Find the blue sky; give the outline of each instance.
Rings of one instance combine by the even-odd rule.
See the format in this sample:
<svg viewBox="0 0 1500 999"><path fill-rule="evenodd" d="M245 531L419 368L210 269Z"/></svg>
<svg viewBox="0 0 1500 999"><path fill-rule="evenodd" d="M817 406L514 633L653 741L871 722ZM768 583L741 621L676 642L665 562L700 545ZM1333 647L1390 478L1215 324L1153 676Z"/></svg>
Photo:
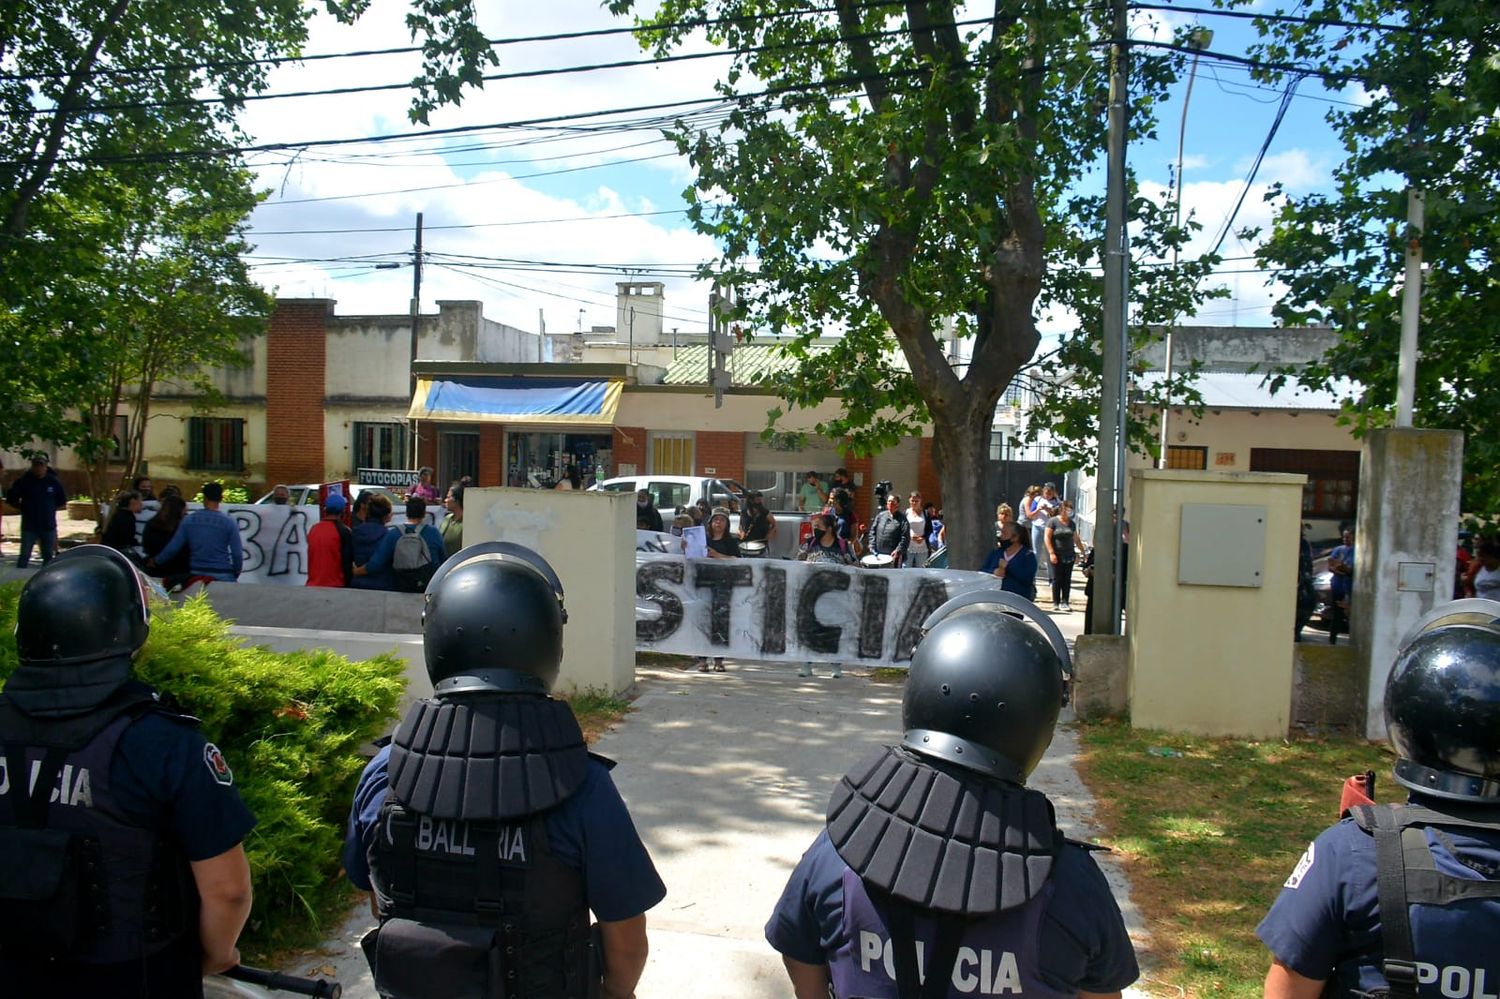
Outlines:
<svg viewBox="0 0 1500 999"><path fill-rule="evenodd" d="M712 244L687 228L680 193L692 180L691 171L652 130L587 135L540 128L521 133L484 132L438 140L413 130L414 141L368 146L338 146L256 156L261 178L275 193L254 215L257 274L281 295L334 297L341 313L405 313L411 293L410 269L376 269L376 264L408 259L416 212L425 213L425 249L433 256L422 289L426 311L439 299L482 299L488 317L526 329L537 330L540 313L551 333L614 323L614 282L637 278L627 267L665 270L667 326L700 331L706 322L707 287L684 276L688 267L714 254ZM1271 127L1281 95L1252 83L1245 69L1204 62L1192 94L1185 148L1184 205L1205 227L1191 253L1209 244L1244 187L1246 172ZM438 129L706 97L727 59L493 82L432 117ZM1324 118L1330 100L1356 100L1356 93L1329 94L1315 79L1303 82L1235 221L1235 229L1269 221L1264 191L1277 180L1296 193L1325 187L1341 152ZM274 142L406 132L407 92L393 91L252 103L243 120L257 142ZM559 5L482 2L482 29L493 38L623 27L624 22L587 2ZM331 60L277 68L270 83L274 92L389 83L411 77L415 67L410 55ZM645 58L630 36L614 36L502 47L500 72ZM385 0L353 28L316 21L309 54L409 46L399 1ZM1130 158L1147 192L1164 198L1176 149L1183 83L1162 110L1157 140L1132 145ZM1220 276L1236 296L1207 304L1198 322L1267 326L1272 295L1259 272ZM1131 35L1166 40L1174 27L1199 22L1215 29L1212 51L1243 55L1254 34L1248 23L1172 12L1138 12ZM1229 236L1222 251L1226 258L1246 257L1254 249ZM1070 323L1068 316L1045 316L1042 329L1053 334ZM1228 259L1224 271L1253 270L1253 261Z"/></svg>

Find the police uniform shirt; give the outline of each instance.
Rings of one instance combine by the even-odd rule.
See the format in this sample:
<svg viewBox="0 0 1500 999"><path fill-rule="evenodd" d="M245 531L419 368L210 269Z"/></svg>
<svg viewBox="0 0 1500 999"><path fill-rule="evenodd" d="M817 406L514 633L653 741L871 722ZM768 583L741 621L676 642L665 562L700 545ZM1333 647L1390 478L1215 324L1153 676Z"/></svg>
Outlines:
<svg viewBox="0 0 1500 999"><path fill-rule="evenodd" d="M1375 838L1348 818L1321 833L1304 853L1255 933L1278 960L1302 977L1323 981L1338 976L1342 991L1384 989L1386 982L1379 968L1383 950L1379 915ZM1490 967L1450 972L1441 994L1455 998L1500 995L1500 921L1480 920L1473 926L1481 944L1467 947L1468 952L1489 955ZM1444 827L1442 833L1466 859L1484 869L1500 872L1500 834ZM1482 875L1454 858L1428 828L1425 834L1439 872L1477 880ZM1437 994L1437 966L1419 970L1421 991ZM1418 963L1425 960L1416 916L1412 917ZM1461 979L1469 985L1459 989Z"/></svg>
<svg viewBox="0 0 1500 999"><path fill-rule="evenodd" d="M110 772L113 791L122 809L146 827L160 830L191 862L215 858L242 842L257 822L234 787L234 776L223 755L193 726L152 711L129 726L121 737Z"/></svg>
<svg viewBox="0 0 1500 999"><path fill-rule="evenodd" d="M1058 854L1050 879L1054 889L1040 926L1041 978L1063 992L1111 993L1124 989L1139 978L1138 964L1120 912L1102 872L1084 849L1067 844ZM824 965L841 944L844 930L843 874L847 869L824 830L798 863L764 931L767 940L775 950L806 965Z"/></svg>
<svg viewBox="0 0 1500 999"><path fill-rule="evenodd" d="M549 848L559 861L583 873L587 903L597 918L608 923L632 918L649 910L665 897L666 891L606 766L591 757L583 783L575 793L545 815ZM348 878L358 889L372 890L368 862L368 850L373 843L387 789L387 774L390 746L382 748L365 769L356 792L342 858Z"/></svg>

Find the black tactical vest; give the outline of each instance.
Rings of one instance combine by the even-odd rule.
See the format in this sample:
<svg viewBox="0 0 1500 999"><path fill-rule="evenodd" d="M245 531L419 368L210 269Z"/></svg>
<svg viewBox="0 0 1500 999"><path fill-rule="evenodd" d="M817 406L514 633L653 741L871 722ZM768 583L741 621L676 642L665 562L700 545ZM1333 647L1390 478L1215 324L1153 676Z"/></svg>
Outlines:
<svg viewBox="0 0 1500 999"><path fill-rule="evenodd" d="M55 723L22 715L9 704L0 705L0 930L0 948L15 959L55 957L74 964L104 964L144 960L197 928L197 898L186 858L154 830L142 827L121 809L111 788L110 775L117 744L128 727L146 712L167 709L136 696L110 702L90 714ZM79 747L68 748L73 737L93 727L98 730Z"/></svg>
<svg viewBox="0 0 1500 999"><path fill-rule="evenodd" d="M505 697L475 701L419 702L404 719L393 742L387 795L369 862L382 925L368 948L378 991L395 999L460 996L488 999L586 999L597 994L600 973L593 968L589 916L582 874L552 856L544 816L580 787L589 761L582 735L567 705L550 699Z"/></svg>

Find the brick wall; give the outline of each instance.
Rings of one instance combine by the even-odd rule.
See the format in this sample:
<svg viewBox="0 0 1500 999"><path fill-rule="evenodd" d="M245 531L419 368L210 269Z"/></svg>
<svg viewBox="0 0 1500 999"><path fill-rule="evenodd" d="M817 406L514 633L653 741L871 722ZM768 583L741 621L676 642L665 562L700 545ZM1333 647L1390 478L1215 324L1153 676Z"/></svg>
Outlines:
<svg viewBox="0 0 1500 999"><path fill-rule="evenodd" d="M503 462L504 432L500 425L485 423L479 427L479 453L477 486L505 486Z"/></svg>
<svg viewBox="0 0 1500 999"><path fill-rule="evenodd" d="M266 436L266 477L269 483L322 482L325 471L324 407L327 335L326 323L335 303L322 299L278 300L267 331Z"/></svg>
<svg viewBox="0 0 1500 999"><path fill-rule="evenodd" d="M918 489L924 501L935 503L940 510L942 503L940 481L933 457L933 447L934 439L930 437L920 438L918 466Z"/></svg>
<svg viewBox="0 0 1500 999"><path fill-rule="evenodd" d="M647 431L641 427L625 427L615 426L613 430L613 459L615 467L611 469L609 477L616 477L622 474L619 470L622 464L634 464L636 473L642 474L646 472L647 446Z"/></svg>
<svg viewBox="0 0 1500 999"><path fill-rule="evenodd" d="M873 491L874 477L872 457L859 457L846 452L844 456L843 466L849 471L851 479L856 483L853 491L856 511L860 520L867 520L873 501Z"/></svg>
<svg viewBox="0 0 1500 999"><path fill-rule="evenodd" d="M714 476L742 481L745 476L745 434L741 432L700 431L696 434L695 449L696 474L708 475L706 468L714 468Z"/></svg>

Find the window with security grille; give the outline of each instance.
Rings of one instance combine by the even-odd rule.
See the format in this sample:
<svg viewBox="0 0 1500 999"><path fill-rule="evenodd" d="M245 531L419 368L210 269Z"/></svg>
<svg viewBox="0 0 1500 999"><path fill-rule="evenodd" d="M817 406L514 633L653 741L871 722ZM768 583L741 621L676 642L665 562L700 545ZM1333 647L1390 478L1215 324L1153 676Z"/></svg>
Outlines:
<svg viewBox="0 0 1500 999"><path fill-rule="evenodd" d="M1207 446L1168 446L1166 468L1170 469L1193 470L1207 470Z"/></svg>
<svg viewBox="0 0 1500 999"><path fill-rule="evenodd" d="M188 443L187 466L196 470L243 472L244 423L243 419L194 417L189 419L187 430Z"/></svg>
<svg viewBox="0 0 1500 999"><path fill-rule="evenodd" d="M384 422L354 422L353 427L353 442L354 468L392 469L407 469L407 428L405 424Z"/></svg>

